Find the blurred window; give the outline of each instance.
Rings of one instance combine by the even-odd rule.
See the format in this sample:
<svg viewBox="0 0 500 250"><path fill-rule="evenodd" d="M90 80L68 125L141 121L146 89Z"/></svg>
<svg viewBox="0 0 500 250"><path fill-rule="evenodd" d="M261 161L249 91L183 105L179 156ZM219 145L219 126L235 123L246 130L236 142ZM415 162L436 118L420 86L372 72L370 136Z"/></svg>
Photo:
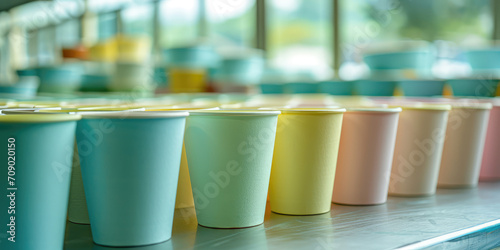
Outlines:
<svg viewBox="0 0 500 250"><path fill-rule="evenodd" d="M308 70L319 76L325 75L330 70L332 62L332 43L331 39L332 29L332 0L268 0L266 9L267 13L267 46L269 59L272 65L280 68L284 68L288 70Z"/></svg>
<svg viewBox="0 0 500 250"><path fill-rule="evenodd" d="M238 46L253 47L255 43L256 13L255 0L206 0L205 5L208 23L208 29L211 39L219 45L229 45Z"/></svg>
<svg viewBox="0 0 500 250"><path fill-rule="evenodd" d="M160 21L160 39L159 44L163 47L175 47L184 46L187 44L191 44L197 40L200 8L199 0L163 0L160 4L160 13L159 17Z"/></svg>

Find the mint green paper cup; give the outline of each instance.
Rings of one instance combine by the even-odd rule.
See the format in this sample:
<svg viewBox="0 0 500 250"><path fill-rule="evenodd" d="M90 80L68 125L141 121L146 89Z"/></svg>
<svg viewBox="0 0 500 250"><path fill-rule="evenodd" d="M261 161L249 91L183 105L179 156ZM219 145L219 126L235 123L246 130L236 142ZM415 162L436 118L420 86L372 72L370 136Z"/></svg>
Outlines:
<svg viewBox="0 0 500 250"><path fill-rule="evenodd" d="M71 171L71 161L73 153L75 127L80 116L65 114L10 114L8 115L0 115L0 130L1 150L0 159L4 165L0 173L2 188L0 199L2 210L0 214L0 220L6 230L1 233L8 235L0 240L0 250L63 250Z"/></svg>
<svg viewBox="0 0 500 250"><path fill-rule="evenodd" d="M185 144L198 223L202 226L216 228L242 228L255 226L263 223L265 211L276 132L277 122L279 111L238 111L222 110L218 111L202 111L190 112L186 125Z"/></svg>

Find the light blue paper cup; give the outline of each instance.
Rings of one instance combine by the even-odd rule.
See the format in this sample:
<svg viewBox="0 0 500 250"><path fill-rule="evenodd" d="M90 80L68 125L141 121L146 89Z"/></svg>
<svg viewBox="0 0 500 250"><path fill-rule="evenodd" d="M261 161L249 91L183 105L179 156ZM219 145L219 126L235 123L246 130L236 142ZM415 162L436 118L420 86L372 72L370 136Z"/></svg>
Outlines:
<svg viewBox="0 0 500 250"><path fill-rule="evenodd" d="M443 95L444 86L445 82L440 80L405 80L399 82L405 96L438 96Z"/></svg>
<svg viewBox="0 0 500 250"><path fill-rule="evenodd" d="M2 185L0 204L5 210L0 213L0 220L4 227L8 238L3 238L0 242L0 249L17 250L52 250L63 249L70 184L71 168L75 129L80 116L65 114L14 114L0 116L0 136L2 151L0 159L5 165L0 174Z"/></svg>
<svg viewBox="0 0 500 250"><path fill-rule="evenodd" d="M108 112L84 113L82 119L78 124L76 136L83 180L93 239L96 244L117 247L150 245L166 241L171 238L177 186L183 141L185 123L187 112L118 112Z"/></svg>
<svg viewBox="0 0 500 250"><path fill-rule="evenodd" d="M453 79L446 82L451 86L454 96L459 96L480 97L494 97L496 93L498 87L499 81L498 79Z"/></svg>
<svg viewBox="0 0 500 250"><path fill-rule="evenodd" d="M333 95L352 95L353 83L354 82L344 81L324 81L326 82L321 82L318 84L320 88L318 88L320 93L325 93Z"/></svg>
<svg viewBox="0 0 500 250"><path fill-rule="evenodd" d="M354 83L354 90L357 95L370 96L393 96L396 86L396 82L394 81L386 81L364 80L359 80L355 82Z"/></svg>
<svg viewBox="0 0 500 250"><path fill-rule="evenodd" d="M316 83L288 83L284 85L284 92L290 94L303 94L318 93L318 84Z"/></svg>

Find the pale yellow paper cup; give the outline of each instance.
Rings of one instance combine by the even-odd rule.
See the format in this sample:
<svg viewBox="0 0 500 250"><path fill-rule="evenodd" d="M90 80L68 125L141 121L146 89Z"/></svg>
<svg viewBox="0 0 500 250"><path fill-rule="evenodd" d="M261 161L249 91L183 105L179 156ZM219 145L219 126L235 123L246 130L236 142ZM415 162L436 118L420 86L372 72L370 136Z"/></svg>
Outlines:
<svg viewBox="0 0 500 250"><path fill-rule="evenodd" d="M340 137L344 109L326 109L299 108L295 109L281 109L282 113L278 119L278 126L271 173L269 197L272 211L277 213L295 215L301 215L322 214L330 211Z"/></svg>

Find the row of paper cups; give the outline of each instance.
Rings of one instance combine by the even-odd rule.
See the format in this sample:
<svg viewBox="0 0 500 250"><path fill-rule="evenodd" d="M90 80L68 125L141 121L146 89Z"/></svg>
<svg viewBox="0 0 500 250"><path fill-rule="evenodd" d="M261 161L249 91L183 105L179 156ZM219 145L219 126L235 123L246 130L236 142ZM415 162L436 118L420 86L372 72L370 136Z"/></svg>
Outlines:
<svg viewBox="0 0 500 250"><path fill-rule="evenodd" d="M500 177L496 150L500 141L499 107L483 102L454 102L447 104L390 103L391 107L361 108L287 108L251 110L201 110L189 112L169 109L149 108L132 111L83 111L67 114L68 110L59 111L39 109L31 113L4 110L0 118L0 135L5 142L14 137L16 150L17 204L16 236L25 240L10 245L6 241L6 249L62 249L69 189L71 179L70 221L85 220L87 207L94 240L97 244L111 246L133 246L157 243L170 239L176 195L178 206L189 206L192 193L199 225L218 228L240 228L263 224L268 188L272 212L299 215L319 214L330 211L331 202L354 205L369 205L384 203L388 194L412 196L434 194L436 186L467 187L476 186L482 159L484 173L495 178ZM80 164L84 190L78 190L79 172ZM3 195L1 201L6 208L10 201ZM0 178L7 179L9 172L1 171ZM78 150L76 161L72 162L74 149ZM1 214L2 221L8 221L7 214ZM483 156L486 134L492 140L487 140ZM7 162L7 154L0 157Z"/></svg>

